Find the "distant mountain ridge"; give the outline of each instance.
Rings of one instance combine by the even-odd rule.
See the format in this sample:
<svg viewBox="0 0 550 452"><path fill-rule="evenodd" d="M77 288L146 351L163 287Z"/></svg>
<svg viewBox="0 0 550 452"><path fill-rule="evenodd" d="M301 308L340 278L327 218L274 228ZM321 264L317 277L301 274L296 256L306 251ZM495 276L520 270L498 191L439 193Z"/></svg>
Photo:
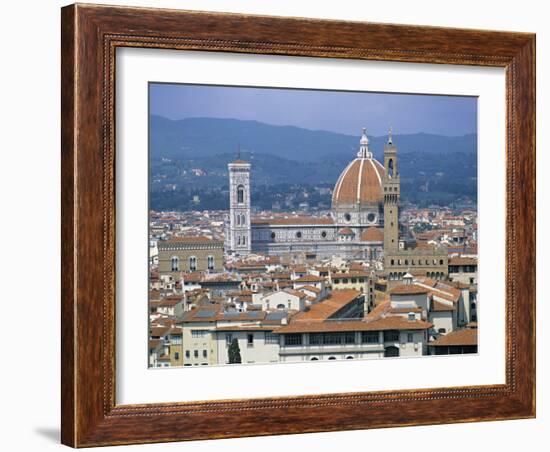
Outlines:
<svg viewBox="0 0 550 452"><path fill-rule="evenodd" d="M239 148L246 153L269 154L293 161L313 161L337 155L352 159L357 151L360 132L355 136L320 130L312 130L291 126L270 125L256 121L218 118L190 118L179 120L172 120L161 116L151 115L149 124L150 150L152 158L176 158L183 159L204 158L227 153L236 153ZM394 141L400 152L441 153L475 153L477 149L477 133L453 137L423 133L415 134L393 134ZM369 136L371 148L376 158L381 159L387 136Z"/></svg>

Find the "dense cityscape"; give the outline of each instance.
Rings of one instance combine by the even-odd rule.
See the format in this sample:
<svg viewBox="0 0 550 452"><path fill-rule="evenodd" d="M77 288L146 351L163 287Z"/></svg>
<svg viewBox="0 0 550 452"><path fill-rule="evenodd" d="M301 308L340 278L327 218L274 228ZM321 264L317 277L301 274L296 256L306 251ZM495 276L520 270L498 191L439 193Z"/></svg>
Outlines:
<svg viewBox="0 0 550 452"><path fill-rule="evenodd" d="M188 210L151 210L149 218L149 367L160 367L317 361L477 353L477 212L475 200L465 197L444 205L421 205L401 200L402 185L398 148L390 132L384 145L383 162L378 162L369 146L369 140L364 129L353 158L332 184L289 185L267 204L259 202L253 163L240 156L230 163L223 174L228 182L225 194L217 193L219 209L205 208L200 194L191 196Z"/></svg>

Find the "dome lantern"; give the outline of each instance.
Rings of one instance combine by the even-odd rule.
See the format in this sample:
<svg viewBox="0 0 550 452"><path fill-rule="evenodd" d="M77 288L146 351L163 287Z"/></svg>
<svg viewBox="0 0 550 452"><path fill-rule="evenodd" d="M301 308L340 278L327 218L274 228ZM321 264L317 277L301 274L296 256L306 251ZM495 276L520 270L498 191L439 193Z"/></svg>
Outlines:
<svg viewBox="0 0 550 452"><path fill-rule="evenodd" d="M369 148L369 142L368 138L366 134L366 128L362 128L362 135L360 141L360 147L358 152L357 155L358 158L363 158L372 159L373 155Z"/></svg>

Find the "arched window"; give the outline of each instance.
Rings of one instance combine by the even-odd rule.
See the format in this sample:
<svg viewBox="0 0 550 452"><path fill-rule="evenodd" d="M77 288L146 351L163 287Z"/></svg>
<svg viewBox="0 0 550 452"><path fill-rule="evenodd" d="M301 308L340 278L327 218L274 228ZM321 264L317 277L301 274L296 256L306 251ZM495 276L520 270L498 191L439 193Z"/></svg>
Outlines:
<svg viewBox="0 0 550 452"><path fill-rule="evenodd" d="M244 187L241 185L240 184L237 188L237 202L240 204L244 203Z"/></svg>
<svg viewBox="0 0 550 452"><path fill-rule="evenodd" d="M242 216L238 215L236 217L236 221L238 227L240 225L241 217Z"/></svg>
<svg viewBox="0 0 550 452"><path fill-rule="evenodd" d="M394 166L393 159L389 159L388 164L388 174L390 178L393 177L394 173Z"/></svg>
<svg viewBox="0 0 550 452"><path fill-rule="evenodd" d="M278 304L277 307L277 309L282 310L286 309L285 308L285 305L283 304Z"/></svg>
<svg viewBox="0 0 550 452"><path fill-rule="evenodd" d="M177 256L173 256L171 259L171 271L179 271L179 259Z"/></svg>
<svg viewBox="0 0 550 452"><path fill-rule="evenodd" d="M309 360L314 361L318 361L318 358L317 357L313 357Z"/></svg>
<svg viewBox="0 0 550 452"><path fill-rule="evenodd" d="M209 255L207 258L207 262L208 270L214 270L215 266L214 256Z"/></svg>
<svg viewBox="0 0 550 452"><path fill-rule="evenodd" d="M350 359L354 359L354 357L352 356L348 356L345 358L349 360Z"/></svg>
<svg viewBox="0 0 550 452"><path fill-rule="evenodd" d="M241 238L239 235L237 239L237 244L240 245L241 245Z"/></svg>
<svg viewBox="0 0 550 452"><path fill-rule="evenodd" d="M245 245L246 245L246 238L244 235L242 238L242 244Z"/></svg>
<svg viewBox="0 0 550 452"><path fill-rule="evenodd" d="M197 269L197 259L195 256L191 256L190 258L189 256L189 270L192 271L196 271Z"/></svg>
<svg viewBox="0 0 550 452"><path fill-rule="evenodd" d="M330 360L336 360L336 357L332 356L331 356L327 359Z"/></svg>
<svg viewBox="0 0 550 452"><path fill-rule="evenodd" d="M245 225L245 215L243 214L241 214L241 225Z"/></svg>

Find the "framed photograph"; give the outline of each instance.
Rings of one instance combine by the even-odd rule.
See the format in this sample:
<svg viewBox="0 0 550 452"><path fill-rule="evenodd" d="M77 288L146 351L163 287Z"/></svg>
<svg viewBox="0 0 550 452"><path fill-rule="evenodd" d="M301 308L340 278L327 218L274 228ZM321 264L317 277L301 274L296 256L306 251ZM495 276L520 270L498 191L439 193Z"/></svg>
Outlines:
<svg viewBox="0 0 550 452"><path fill-rule="evenodd" d="M534 34L76 4L62 10L62 443L79 447L527 418L535 417L535 38Z"/></svg>

